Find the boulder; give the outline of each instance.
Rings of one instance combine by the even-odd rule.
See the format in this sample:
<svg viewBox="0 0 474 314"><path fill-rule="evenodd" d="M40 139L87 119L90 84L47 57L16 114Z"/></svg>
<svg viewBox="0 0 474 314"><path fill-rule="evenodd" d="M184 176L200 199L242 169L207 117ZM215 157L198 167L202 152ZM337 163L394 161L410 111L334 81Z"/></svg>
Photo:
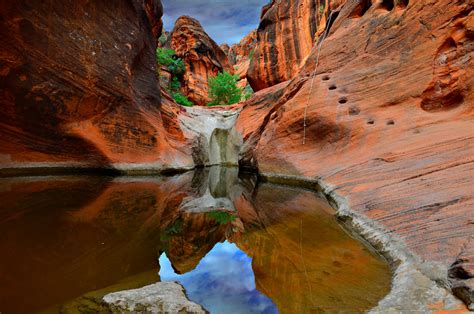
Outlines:
<svg viewBox="0 0 474 314"><path fill-rule="evenodd" d="M188 300L185 294L184 288L179 284L175 282L159 282L154 284L137 289L128 290L111 293L103 297L103 301L107 304L112 313L194 313L207 313L202 306L193 302Z"/></svg>

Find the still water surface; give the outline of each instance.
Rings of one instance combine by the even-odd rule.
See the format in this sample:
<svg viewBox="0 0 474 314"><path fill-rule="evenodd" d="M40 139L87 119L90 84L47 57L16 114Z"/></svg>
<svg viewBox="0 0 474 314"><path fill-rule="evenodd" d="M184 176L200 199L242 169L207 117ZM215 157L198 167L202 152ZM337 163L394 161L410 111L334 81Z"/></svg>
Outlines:
<svg viewBox="0 0 474 314"><path fill-rule="evenodd" d="M349 235L336 221L333 210L313 192L268 184L257 184L255 176L238 176L238 169L212 168L170 177L123 177L115 178L78 176L52 177L5 178L0 180L0 313L87 313L100 311L100 300L107 293L141 287L159 281L178 281L185 287L188 297L213 313L269 313L362 312L376 305L389 291L391 275L386 263Z"/></svg>

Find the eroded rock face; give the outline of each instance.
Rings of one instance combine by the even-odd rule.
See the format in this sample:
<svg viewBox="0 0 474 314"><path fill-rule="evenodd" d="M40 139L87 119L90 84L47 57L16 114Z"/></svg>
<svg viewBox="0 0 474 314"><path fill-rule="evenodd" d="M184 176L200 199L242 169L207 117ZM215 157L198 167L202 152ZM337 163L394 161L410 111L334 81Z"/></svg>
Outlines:
<svg viewBox="0 0 474 314"><path fill-rule="evenodd" d="M185 140L180 131L167 124L168 117L174 109L172 104L160 109L160 92L157 79L154 53L156 46L156 35L161 33L161 19L162 9L160 0L81 3L72 1L26 1L0 2L2 49L0 56L0 168L24 168L69 167L110 168L126 170L140 168L159 169L181 165L193 165L183 144Z"/></svg>
<svg viewBox="0 0 474 314"><path fill-rule="evenodd" d="M281 83L292 78L297 74L302 63L311 51L317 28L319 11L323 1L305 0L277 1L274 0L262 9L261 20L257 32L257 43L254 55L251 59L247 77L251 86L255 91Z"/></svg>
<svg viewBox="0 0 474 314"><path fill-rule="evenodd" d="M448 284L448 267L462 259L461 267L468 269L472 254L474 227L472 215L474 201L472 193L474 165L472 161L474 146L472 141L474 96L473 55L474 43L473 4L462 1L384 1L373 4L369 1L350 1L342 7L322 48L312 90L311 76L315 67L317 53L313 51L301 72L287 85L261 91L245 105L236 124L245 142L240 155L242 164L257 167L261 173L293 175L322 180L326 185L326 192L340 200L341 206L370 219L404 244L416 257L428 278ZM464 278L457 282L464 295L472 295L472 273L463 270ZM269 28L276 24L271 11L280 8L273 4L263 16ZM449 307L438 294L438 307ZM283 15L292 10L279 10ZM271 64L282 64L274 59Z"/></svg>
<svg viewBox="0 0 474 314"><path fill-rule="evenodd" d="M183 92L193 102L197 105L207 105L210 101L208 94L208 82L209 78L216 75L224 70L232 73L232 69L223 50L209 37L197 20L187 16L182 16L177 20L173 29L170 35L170 47L176 51L177 56L184 60L186 67L186 71L183 78Z"/></svg>

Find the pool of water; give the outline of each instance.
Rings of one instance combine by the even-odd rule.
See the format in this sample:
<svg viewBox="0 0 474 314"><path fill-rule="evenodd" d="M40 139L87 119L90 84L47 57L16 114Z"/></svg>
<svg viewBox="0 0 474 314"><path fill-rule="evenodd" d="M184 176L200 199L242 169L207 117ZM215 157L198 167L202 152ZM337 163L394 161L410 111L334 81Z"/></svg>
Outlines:
<svg viewBox="0 0 474 314"><path fill-rule="evenodd" d="M178 281L184 286L189 299L202 305L212 313L266 313L363 312L376 305L390 290L391 275L387 263L347 233L335 219L334 212L327 202L311 191L268 184L258 184L255 176L238 174L238 170L231 168L211 168L169 177L93 177L83 176L0 178L0 313L90 313L98 310L101 298L107 293L137 288L160 281Z"/></svg>

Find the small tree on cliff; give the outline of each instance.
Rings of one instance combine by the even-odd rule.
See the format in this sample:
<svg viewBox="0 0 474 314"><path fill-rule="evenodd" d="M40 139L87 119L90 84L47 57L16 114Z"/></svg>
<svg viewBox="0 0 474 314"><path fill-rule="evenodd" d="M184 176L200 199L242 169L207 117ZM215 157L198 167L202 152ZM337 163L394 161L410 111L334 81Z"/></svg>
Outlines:
<svg viewBox="0 0 474 314"><path fill-rule="evenodd" d="M209 97L211 98L211 102L207 106L229 105L237 103L242 99L242 89L237 86L238 76L231 75L231 74L225 71L220 73L216 76L209 79Z"/></svg>

